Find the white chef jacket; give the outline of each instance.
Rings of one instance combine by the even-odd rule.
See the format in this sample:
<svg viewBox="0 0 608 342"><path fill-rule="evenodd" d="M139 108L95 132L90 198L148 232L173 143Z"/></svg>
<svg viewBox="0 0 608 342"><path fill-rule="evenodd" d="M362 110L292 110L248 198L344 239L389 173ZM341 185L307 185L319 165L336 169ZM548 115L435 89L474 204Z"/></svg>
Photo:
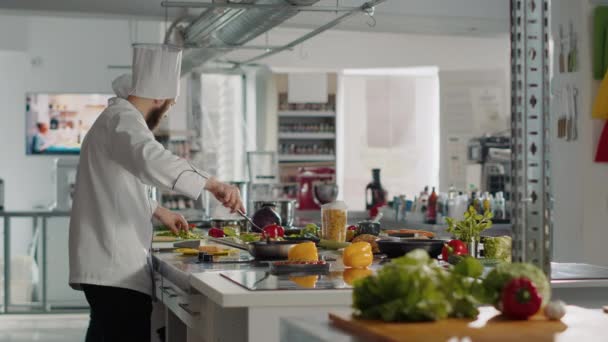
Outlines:
<svg viewBox="0 0 608 342"><path fill-rule="evenodd" d="M205 184L204 174L195 168L187 161L172 154L156 141L152 133L148 128L143 115L127 100L120 98L111 98L107 108L97 119L87 134L82 145L71 214L69 238L70 286L79 290L81 284L103 285L130 289L152 295L152 280L148 261L153 233L151 219L158 204L149 197L149 189L153 186L170 189L194 199L198 198Z"/></svg>

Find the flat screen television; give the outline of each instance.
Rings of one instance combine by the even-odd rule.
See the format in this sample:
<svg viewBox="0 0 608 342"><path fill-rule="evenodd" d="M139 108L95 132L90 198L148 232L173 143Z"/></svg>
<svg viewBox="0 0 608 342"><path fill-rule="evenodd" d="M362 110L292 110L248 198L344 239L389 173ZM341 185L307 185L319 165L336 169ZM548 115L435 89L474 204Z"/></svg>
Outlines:
<svg viewBox="0 0 608 342"><path fill-rule="evenodd" d="M108 99L114 96L110 94L74 93L26 93L26 154L31 155L54 155L79 154L82 141L97 118L107 106Z"/></svg>

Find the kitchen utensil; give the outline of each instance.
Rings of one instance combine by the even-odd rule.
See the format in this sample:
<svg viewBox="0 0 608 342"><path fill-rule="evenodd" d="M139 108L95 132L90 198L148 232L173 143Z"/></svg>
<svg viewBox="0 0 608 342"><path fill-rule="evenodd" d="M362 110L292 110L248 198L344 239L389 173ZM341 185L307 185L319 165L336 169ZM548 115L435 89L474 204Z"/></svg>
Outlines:
<svg viewBox="0 0 608 342"><path fill-rule="evenodd" d="M248 250L251 255L256 259L261 260L286 260L288 257L288 251L299 242L283 241L259 241L257 242L252 242L248 244Z"/></svg>
<svg viewBox="0 0 608 342"><path fill-rule="evenodd" d="M440 255L445 241L436 239L412 239L390 238L388 239L381 239L377 241L381 253L385 254L390 258L394 258L402 256L415 249L422 249L428 252L431 257L436 258Z"/></svg>
<svg viewBox="0 0 608 342"><path fill-rule="evenodd" d="M381 226L379 222L371 221L367 220L365 221L361 221L357 223L357 227L356 231L357 235L365 234L369 234L373 235L378 236L381 230Z"/></svg>
<svg viewBox="0 0 608 342"><path fill-rule="evenodd" d="M237 213L247 221L251 224L252 228L253 228L260 231L263 229L256 225L250 217L240 210L237 210Z"/></svg>
<svg viewBox="0 0 608 342"><path fill-rule="evenodd" d="M508 320L501 316L499 311L489 306L479 307L480 313L475 320L455 319L446 319L433 322L387 322L367 320L353 318L350 313L330 313L329 318L333 326L354 336L353 340L370 341L452 341L463 340L462 336L466 336L468 341L490 341L497 340L500 335L500 341L555 341L556 337L567 336L564 340L571 341L585 341L590 340L590 336L605 336L605 327L608 322L608 317L599 310L592 310L574 306L567 306L567 314L562 320L550 321L541 313L528 320Z"/></svg>
<svg viewBox="0 0 608 342"><path fill-rule="evenodd" d="M293 225L295 218L295 212L296 200L271 200L269 201L254 201L253 206L255 211L259 210L264 207L268 206L273 208L279 215L281 219L281 225L284 227L290 227Z"/></svg>
<svg viewBox="0 0 608 342"><path fill-rule="evenodd" d="M573 114L571 103L571 86L567 84L566 89L566 104L567 104L566 108L567 112L566 119L566 130L565 135L566 141L570 141L572 137L572 112Z"/></svg>
<svg viewBox="0 0 608 342"><path fill-rule="evenodd" d="M338 195L339 190L337 184L328 182L315 182L313 185L313 191L314 195L313 198L316 204L320 206L335 201Z"/></svg>
<svg viewBox="0 0 608 342"><path fill-rule="evenodd" d="M572 101L573 107L572 109L573 111L571 131L571 139L573 140L577 140L578 138L578 95L579 91L577 87L573 87L572 90Z"/></svg>

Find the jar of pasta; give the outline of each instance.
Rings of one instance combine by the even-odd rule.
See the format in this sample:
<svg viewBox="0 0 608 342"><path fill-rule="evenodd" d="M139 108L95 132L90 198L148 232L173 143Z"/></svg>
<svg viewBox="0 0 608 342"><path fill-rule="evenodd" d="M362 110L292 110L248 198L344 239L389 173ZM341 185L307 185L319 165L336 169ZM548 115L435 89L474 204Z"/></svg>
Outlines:
<svg viewBox="0 0 608 342"><path fill-rule="evenodd" d="M322 222L321 238L323 239L341 242L345 242L346 238L347 224L347 205L342 201L336 201L334 202L328 203L322 206L321 210Z"/></svg>

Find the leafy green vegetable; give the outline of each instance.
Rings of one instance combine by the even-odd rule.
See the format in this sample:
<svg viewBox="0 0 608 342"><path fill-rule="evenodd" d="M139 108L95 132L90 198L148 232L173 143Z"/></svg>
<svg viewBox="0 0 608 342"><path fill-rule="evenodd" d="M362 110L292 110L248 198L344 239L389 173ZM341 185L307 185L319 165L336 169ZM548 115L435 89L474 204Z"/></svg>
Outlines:
<svg viewBox="0 0 608 342"><path fill-rule="evenodd" d="M505 285L513 279L522 277L530 279L537 289L542 298L543 302L542 306L546 305L549 301L551 296L551 288L548 280L543 271L534 265L526 263L500 263L493 270L488 273L483 282L483 286L487 297L487 302L497 307L500 300L502 291Z"/></svg>
<svg viewBox="0 0 608 342"><path fill-rule="evenodd" d="M223 230L224 234L229 237L239 237L239 235L237 229L233 227L231 227L227 226L223 228Z"/></svg>
<svg viewBox="0 0 608 342"><path fill-rule="evenodd" d="M491 227L492 223L493 214L487 209L483 215L478 214L477 210L471 205L468 210L464 214L464 219L460 221L456 221L452 218L445 218L448 225L447 231L453 234L457 239L467 243L471 242L473 240L479 242L481 232Z"/></svg>
<svg viewBox="0 0 608 342"><path fill-rule="evenodd" d="M159 236L166 236L175 237L186 240L190 240L203 239L202 235L193 232L189 230L187 231L180 230L177 234L173 233L173 231L169 230L163 230L158 232L154 235Z"/></svg>
<svg viewBox="0 0 608 342"><path fill-rule="evenodd" d="M463 265L457 270L451 271L442 267L423 250L415 250L395 260L378 271L377 275L368 277L355 282L353 296L353 305L360 317L366 319L380 319L386 321L431 321L451 317L476 317L478 313L477 307L481 302L483 290L480 280L471 277L480 275L481 265L473 258L462 261Z"/></svg>
<svg viewBox="0 0 608 342"><path fill-rule="evenodd" d="M259 241L261 237L260 234L252 233L241 233L239 237L241 241L246 242L244 243Z"/></svg>
<svg viewBox="0 0 608 342"><path fill-rule="evenodd" d="M320 229L319 228L316 224L312 223L308 223L300 232L300 237L304 237L313 236L318 237Z"/></svg>
<svg viewBox="0 0 608 342"><path fill-rule="evenodd" d="M511 262L512 237L507 236L503 236L499 237L485 237L484 247L485 257L495 259L506 262Z"/></svg>

